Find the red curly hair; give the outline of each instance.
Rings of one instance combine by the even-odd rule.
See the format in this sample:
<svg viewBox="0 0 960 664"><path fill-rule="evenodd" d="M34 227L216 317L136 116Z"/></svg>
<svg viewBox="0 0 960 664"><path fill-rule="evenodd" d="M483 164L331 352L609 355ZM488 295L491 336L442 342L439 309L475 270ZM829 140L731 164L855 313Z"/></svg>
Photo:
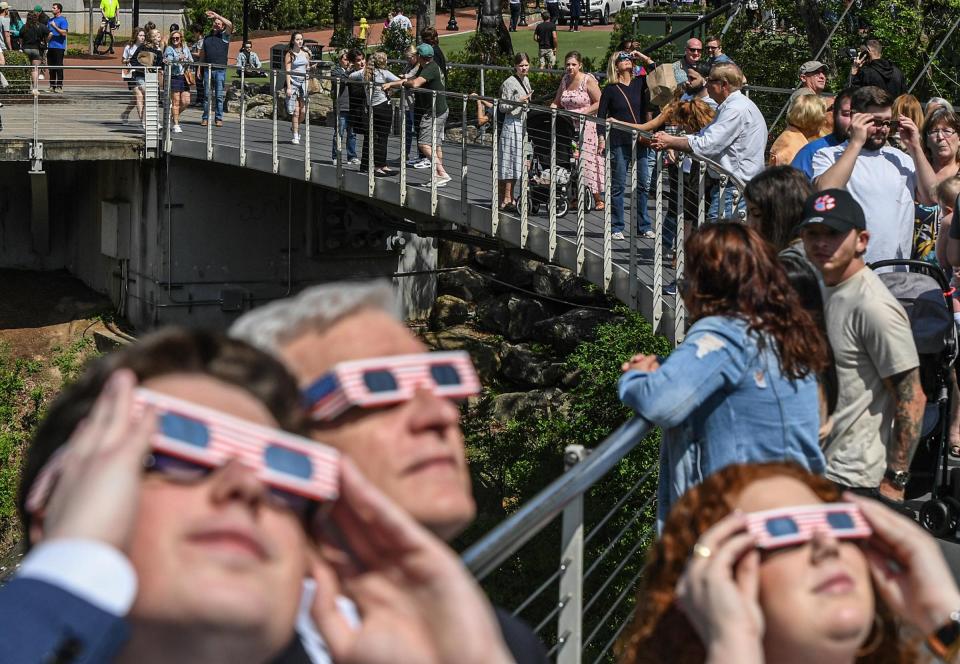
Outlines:
<svg viewBox="0 0 960 664"><path fill-rule="evenodd" d="M827 345L822 331L801 303L795 289L791 286L772 246L754 229L738 222L722 222L704 226L692 233L685 243L686 261L685 285L683 299L692 322L708 316L725 316L743 319L751 331L758 333L758 345L762 347L767 340L772 340L782 374L789 380L801 379L809 374L820 374L827 366Z"/></svg>
<svg viewBox="0 0 960 664"><path fill-rule="evenodd" d="M728 466L707 477L703 483L687 491L675 504L665 522L662 535L650 550L642 582L638 590L634 622L618 646L620 664L702 664L707 656L704 646L695 630L675 603L675 588L684 570L696 542L705 531L730 513L743 490L755 481L775 477L793 478L803 483L825 502L837 502L840 498L840 491L833 483L792 463L774 462L759 464L741 464ZM877 616L879 621L867 639L871 651L856 660L858 664L906 664L916 662L916 648L900 640L897 623L890 611L877 595Z"/></svg>

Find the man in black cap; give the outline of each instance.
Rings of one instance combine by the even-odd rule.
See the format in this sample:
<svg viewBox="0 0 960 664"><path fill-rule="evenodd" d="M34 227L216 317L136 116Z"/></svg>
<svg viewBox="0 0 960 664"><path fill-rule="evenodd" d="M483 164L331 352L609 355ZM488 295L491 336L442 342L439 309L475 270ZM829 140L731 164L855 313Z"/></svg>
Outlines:
<svg viewBox="0 0 960 664"><path fill-rule="evenodd" d="M824 443L827 478L844 488L902 503L911 457L918 441L926 399L920 382L918 355L905 311L863 259L870 237L862 208L846 189L829 189L813 194L805 204L801 233L807 257L821 272L825 286L824 317L836 367L839 392L832 430Z"/></svg>

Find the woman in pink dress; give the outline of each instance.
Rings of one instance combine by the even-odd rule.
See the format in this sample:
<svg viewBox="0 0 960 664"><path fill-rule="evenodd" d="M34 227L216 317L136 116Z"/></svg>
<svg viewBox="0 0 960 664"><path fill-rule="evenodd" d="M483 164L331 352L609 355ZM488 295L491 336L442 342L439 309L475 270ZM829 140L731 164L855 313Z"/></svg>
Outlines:
<svg viewBox="0 0 960 664"><path fill-rule="evenodd" d="M601 94L597 80L590 74L582 71L582 55L576 51L571 51L565 57L565 74L551 106L587 115L594 115L597 111ZM582 167L584 171L584 182L594 196L594 207L601 211L604 207L602 193L604 189L604 163L598 149L597 126L594 122L586 122L583 132L582 148L583 152Z"/></svg>

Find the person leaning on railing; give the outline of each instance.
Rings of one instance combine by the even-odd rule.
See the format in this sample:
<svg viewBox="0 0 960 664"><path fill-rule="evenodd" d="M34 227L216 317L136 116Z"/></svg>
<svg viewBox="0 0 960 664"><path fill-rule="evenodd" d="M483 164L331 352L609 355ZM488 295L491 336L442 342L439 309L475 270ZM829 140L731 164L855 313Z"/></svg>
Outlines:
<svg viewBox="0 0 960 664"><path fill-rule="evenodd" d="M445 131L445 124L449 114L445 93L445 81L439 67L433 60L434 49L428 44L420 44L417 48L419 68L414 76L403 80L403 86L417 89L415 96L417 110L419 117L418 143L420 151L431 164L435 164L433 179L437 187L444 186L452 180L443 167L441 146ZM434 143L436 147L436 154L432 154ZM431 92L436 93L435 99Z"/></svg>
<svg viewBox="0 0 960 664"><path fill-rule="evenodd" d="M792 664L814 662L824 664L911 664L936 660L920 654L916 645L922 636L937 660L955 664L960 646L960 593L936 540L909 519L872 500L840 491L831 483L792 464L729 465L686 493L671 510L659 540L652 546L637 597L637 615L622 640L620 664Z"/></svg>
<svg viewBox="0 0 960 664"><path fill-rule="evenodd" d="M662 525L668 511L684 492L721 468L736 463L791 460L821 474L825 466L817 434L820 425L817 374L828 362L824 335L800 304L772 247L755 230L737 222L722 222L699 227L686 242L687 273L678 287L692 324L685 339L664 361L652 355L638 354L625 363L619 385L620 400L663 431L658 490L658 525Z"/></svg>
<svg viewBox="0 0 960 664"><path fill-rule="evenodd" d="M344 82L352 70L352 64L350 60L350 51L343 49L337 54L336 60L331 69L331 75L334 99L335 126L331 149L331 160L335 163L338 157L337 143L345 144L347 163L360 163L356 151L356 136L350 124L350 101L348 85Z"/></svg>
<svg viewBox="0 0 960 664"><path fill-rule="evenodd" d="M373 137L367 140L373 140L375 176L389 176L397 174L387 166L387 150L393 114L386 92L402 85L402 80L387 69L387 54L381 51L373 54L367 60L363 70L352 72L349 77L355 86L362 86L367 112L373 114ZM369 165L369 142L365 142L361 157L360 170L365 172ZM367 86L373 82L372 89Z"/></svg>

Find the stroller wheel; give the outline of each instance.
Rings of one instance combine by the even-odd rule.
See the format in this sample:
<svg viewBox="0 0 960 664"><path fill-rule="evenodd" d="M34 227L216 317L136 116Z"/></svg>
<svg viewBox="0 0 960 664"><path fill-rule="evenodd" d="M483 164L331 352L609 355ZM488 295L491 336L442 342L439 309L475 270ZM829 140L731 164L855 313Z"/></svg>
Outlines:
<svg viewBox="0 0 960 664"><path fill-rule="evenodd" d="M923 527L936 537L943 537L953 535L957 527L958 512L944 500L934 499L925 503L921 508L919 514L919 521Z"/></svg>
<svg viewBox="0 0 960 664"><path fill-rule="evenodd" d="M556 206L556 213L559 218L567 214L569 207L568 201L564 198L557 197Z"/></svg>

